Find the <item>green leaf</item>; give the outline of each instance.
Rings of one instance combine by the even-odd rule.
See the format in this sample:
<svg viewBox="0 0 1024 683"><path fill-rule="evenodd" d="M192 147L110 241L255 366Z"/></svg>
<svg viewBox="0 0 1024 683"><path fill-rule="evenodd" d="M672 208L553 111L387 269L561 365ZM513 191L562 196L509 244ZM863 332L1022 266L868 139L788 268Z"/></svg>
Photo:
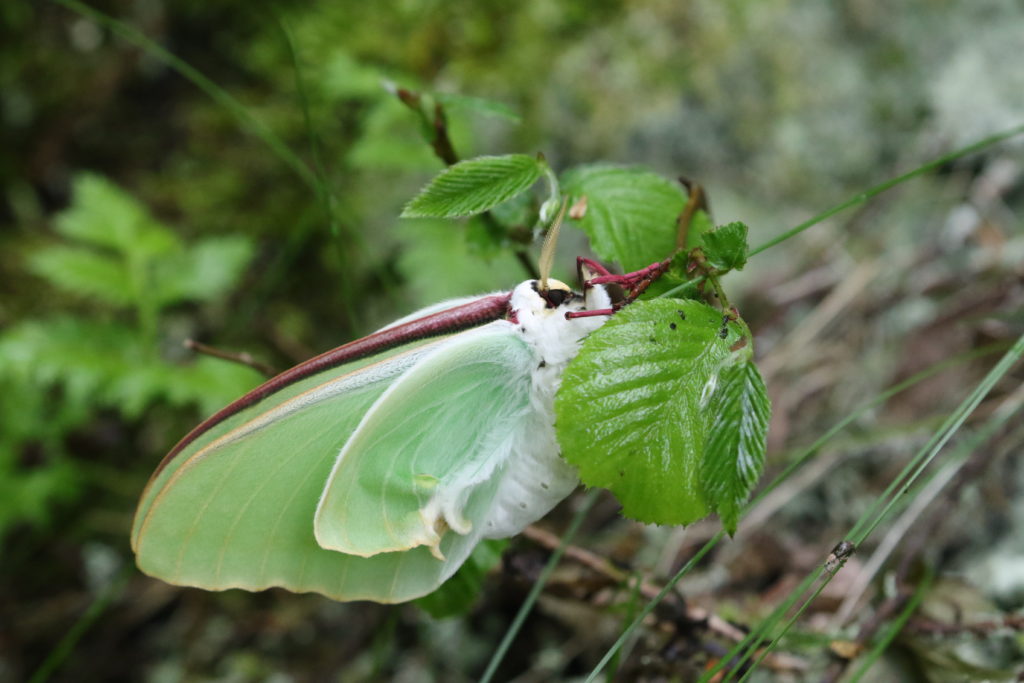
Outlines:
<svg viewBox="0 0 1024 683"><path fill-rule="evenodd" d="M718 227L703 234L701 240L705 256L712 267L719 271L723 272L742 269L746 263L748 248L747 238L748 228L743 222L733 222Z"/></svg>
<svg viewBox="0 0 1024 683"><path fill-rule="evenodd" d="M465 226L466 234L461 233L461 226L453 226L450 222L437 219L416 219L399 222L396 228L404 246L398 257L397 266L407 285L408 306L413 307L430 305L444 299L475 294L493 289L496 283L518 281L522 276L522 267L509 250L492 248L485 250L485 244L474 244L474 239L483 240L484 235L473 236L473 220ZM487 258L488 250L493 254L493 258Z"/></svg>
<svg viewBox="0 0 1024 683"><path fill-rule="evenodd" d="M454 575L435 591L413 602L433 617L438 619L465 614L478 601L486 574L499 564L502 552L508 543L507 539L483 541L475 548L470 556Z"/></svg>
<svg viewBox="0 0 1024 683"><path fill-rule="evenodd" d="M470 259L480 260L482 258L488 261L509 254L509 232L514 229L528 231L537 219L537 205L530 193L523 193L493 208L490 216L480 215L470 218L466 223L465 241L469 249ZM501 280L491 279L487 287L492 287ZM516 280L522 272L522 265L517 265ZM445 221L448 231L452 231L451 223Z"/></svg>
<svg viewBox="0 0 1024 683"><path fill-rule="evenodd" d="M770 405L763 380L755 364L750 359L723 366L708 406L711 421L700 473L701 485L708 503L719 515L726 530L731 534L735 531L743 505L757 481L763 469L767 430L770 416Z"/></svg>
<svg viewBox="0 0 1024 683"><path fill-rule="evenodd" d="M494 207L491 212L496 221L505 230L516 227L529 230L537 220L537 204L534 198L529 194L522 194Z"/></svg>
<svg viewBox="0 0 1024 683"><path fill-rule="evenodd" d="M108 180L96 175L87 173L76 176L72 188L72 205L56 217L57 228L64 235L126 254L155 256L173 251L180 246L176 235L156 222L143 204Z"/></svg>
<svg viewBox="0 0 1024 683"><path fill-rule="evenodd" d="M645 293L645 297L649 298L668 297L679 299L691 299L701 301L705 301L705 295L701 286L708 283L681 278L670 271L652 284Z"/></svg>
<svg viewBox="0 0 1024 683"><path fill-rule="evenodd" d="M450 110L463 109L488 116L500 118L516 123L521 123L521 117L512 109L502 102L480 97L450 93L434 93L435 99Z"/></svg>
<svg viewBox="0 0 1024 683"><path fill-rule="evenodd" d="M85 422L91 414L81 406L72 406L55 394L51 387L38 384L27 378L20 369L0 363L0 382L5 390L0 393L0 422L4 427L0 432L0 538L4 537L8 529L15 523L26 523L46 528L53 524L58 502L72 500L81 493L89 478L79 464L83 461L71 457L67 450L66 437L71 430ZM4 336L0 334L0 348L4 347Z"/></svg>
<svg viewBox="0 0 1024 683"><path fill-rule="evenodd" d="M40 385L47 385L59 381L65 385L65 398L74 401L88 402L94 397L90 396L113 370L106 360L107 353L118 359L137 353L137 336L131 328L118 323L89 320L68 316L61 316L52 319L23 321L5 330L0 339L0 357L5 359L5 373L15 373L22 378Z"/></svg>
<svg viewBox="0 0 1024 683"><path fill-rule="evenodd" d="M209 415L221 408L228 402L250 390L266 378L255 370L243 365L201 355L194 362L186 364L160 364L150 377L153 386L160 390L153 398L163 397L170 404L180 406L197 405L200 415Z"/></svg>
<svg viewBox="0 0 1024 683"><path fill-rule="evenodd" d="M464 238L466 246L472 255L470 258L489 260L506 252L507 236L503 224L496 221L486 221L480 216L470 217L466 224ZM492 283L488 283L488 287L494 286ZM451 232L451 225L446 226Z"/></svg>
<svg viewBox="0 0 1024 683"><path fill-rule="evenodd" d="M245 267L252 258L253 247L248 238L240 236L206 238L171 258L164 259L156 263L151 294L161 307L181 301L211 301L225 295L237 282Z"/></svg>
<svg viewBox="0 0 1024 683"><path fill-rule="evenodd" d="M87 248L63 246L50 246L37 251L29 257L29 264L33 272L49 281L53 285L75 294L90 297L115 306L123 306L134 302L135 286L126 266L121 260Z"/></svg>
<svg viewBox="0 0 1024 683"><path fill-rule="evenodd" d="M450 167L433 179L404 209L401 217L453 217L474 215L487 210L523 192L536 182L543 172L542 164L533 156L516 154L504 156L485 156L461 162Z"/></svg>
<svg viewBox="0 0 1024 683"><path fill-rule="evenodd" d="M371 105L361 119L362 132L347 153L346 162L358 168L411 171L434 171L439 163L430 147L424 144L423 139L415 127L409 125L410 112L397 98L387 97Z"/></svg>
<svg viewBox="0 0 1024 683"><path fill-rule="evenodd" d="M750 359L749 332L741 321L725 321L721 312L698 301L661 299L633 303L592 334L565 372L556 400L556 427L564 458L576 466L585 485L609 488L623 504L623 515L645 522L663 524L687 524L705 516L742 488L738 484L726 492L710 491L703 475L711 427L736 417L730 393L715 399L723 372L738 359ZM719 458L725 458L728 442L714 445ZM743 439L743 447L753 447L754 437Z"/></svg>
<svg viewBox="0 0 1024 683"><path fill-rule="evenodd" d="M0 357L10 362L11 371L24 380L43 386L60 385L62 398L70 404L111 407L132 418L136 417L155 401L164 400L174 405L199 405L202 413L209 414L254 386L261 380L259 373L248 367L209 357L198 358L195 363L180 365L161 362L145 349L137 332L124 324L66 317L24 322L4 331L0 339Z"/></svg>
<svg viewBox="0 0 1024 683"><path fill-rule="evenodd" d="M717 511L728 531L734 532L742 506L762 471L770 408L763 381L753 361L750 331L742 321L730 321L718 310L698 301L657 299L632 304L591 335L565 372L555 402L556 426L563 457L578 468L585 484L608 488L622 503L625 516L658 524L686 524Z"/></svg>
<svg viewBox="0 0 1024 683"><path fill-rule="evenodd" d="M578 224L590 239L593 249L603 260L616 261L629 271L644 267L669 256L675 249L678 216L685 204L685 195L680 187L659 175L644 169L606 165L591 165L576 168L567 173L563 179L563 190L571 196L574 203L582 196L587 196L587 211Z"/></svg>
<svg viewBox="0 0 1024 683"><path fill-rule="evenodd" d="M318 72L309 82L315 82L325 97L335 100L381 100L385 94L382 84L385 76L379 68L358 61L338 45L321 64L313 66Z"/></svg>

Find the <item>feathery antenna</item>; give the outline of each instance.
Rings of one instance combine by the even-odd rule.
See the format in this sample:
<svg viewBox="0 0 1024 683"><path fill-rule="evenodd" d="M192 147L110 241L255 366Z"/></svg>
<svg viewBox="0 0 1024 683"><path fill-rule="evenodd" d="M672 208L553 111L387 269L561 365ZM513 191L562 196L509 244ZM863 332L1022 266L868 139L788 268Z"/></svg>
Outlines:
<svg viewBox="0 0 1024 683"><path fill-rule="evenodd" d="M539 291L543 292L548 290L548 281L554 260L558 237L563 220L568 206L568 202L563 200L560 210L547 234L543 243L538 263L540 276L539 283Z"/></svg>

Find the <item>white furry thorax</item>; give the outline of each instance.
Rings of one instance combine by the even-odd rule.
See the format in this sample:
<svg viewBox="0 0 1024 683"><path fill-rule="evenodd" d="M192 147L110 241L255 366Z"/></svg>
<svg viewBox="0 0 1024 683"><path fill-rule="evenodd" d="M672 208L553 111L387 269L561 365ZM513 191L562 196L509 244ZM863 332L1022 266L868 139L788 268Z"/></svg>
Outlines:
<svg viewBox="0 0 1024 683"><path fill-rule="evenodd" d="M491 513L485 523L484 535L493 539L518 534L524 527L540 518L573 490L579 481L575 469L561 458L555 432L554 398L566 366L576 355L585 337L605 323L607 316L599 316L565 319L566 312L611 308L611 301L603 286L594 286L584 295L574 294L565 284L549 279L549 288L561 290L565 300L554 307L537 292L537 281L524 281L513 290L510 305L511 313L509 321L534 354L534 362L530 372L530 406L521 431L514 437L505 479L495 498Z"/></svg>

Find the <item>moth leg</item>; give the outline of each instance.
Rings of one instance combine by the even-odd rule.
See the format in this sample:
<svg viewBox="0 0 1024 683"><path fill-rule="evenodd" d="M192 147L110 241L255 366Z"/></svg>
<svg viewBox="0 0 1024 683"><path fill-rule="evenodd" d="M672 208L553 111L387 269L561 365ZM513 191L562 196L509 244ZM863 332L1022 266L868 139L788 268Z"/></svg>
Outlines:
<svg viewBox="0 0 1024 683"><path fill-rule="evenodd" d="M611 315L618 309L614 308L607 308L603 309L599 309L579 311L569 311L564 314L565 318L568 319Z"/></svg>
<svg viewBox="0 0 1024 683"><path fill-rule="evenodd" d="M608 269L601 264L591 259L584 257L577 257L577 271L579 279L585 286L589 286L589 280L595 276L607 276L612 274Z"/></svg>
<svg viewBox="0 0 1024 683"><path fill-rule="evenodd" d="M623 306L633 301L669 268L672 259L665 259L633 272L620 275L608 274L599 275L588 280L584 284L585 288L600 284L607 285L611 284L620 286L625 290L626 296L621 302L617 302L614 308L617 310Z"/></svg>

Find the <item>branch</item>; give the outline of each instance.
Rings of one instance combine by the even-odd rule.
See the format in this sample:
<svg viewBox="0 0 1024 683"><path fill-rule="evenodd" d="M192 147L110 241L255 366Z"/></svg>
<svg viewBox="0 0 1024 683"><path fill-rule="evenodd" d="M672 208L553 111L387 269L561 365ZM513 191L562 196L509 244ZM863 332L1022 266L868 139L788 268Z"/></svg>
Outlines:
<svg viewBox="0 0 1024 683"><path fill-rule="evenodd" d="M688 606L678 593L674 593L683 619L692 627L704 627L715 634L735 642L743 641L747 634L743 629L733 624L703 608ZM608 559L578 546L566 545L564 552L565 556L615 583L627 585L631 578L629 573L617 567ZM804 671L807 667L806 662L794 656L782 653L772 653L765 660L766 665L775 670L784 671ZM535 525L530 525L521 533L532 541L548 550L553 550L559 547L561 542L558 536ZM640 594L648 600L655 598L662 588L646 577L640 577L638 589Z"/></svg>
<svg viewBox="0 0 1024 683"><path fill-rule="evenodd" d="M677 220L677 233L676 250L685 248L687 243L688 235L693 216L697 210L701 210L710 215L710 208L706 193L701 185L685 177L678 177L679 182L686 188L688 195L687 201Z"/></svg>
<svg viewBox="0 0 1024 683"><path fill-rule="evenodd" d="M400 101L420 117L423 124L430 132L427 140L437 157L447 166L451 166L459 162L459 157L449 136L445 110L440 101L435 101L432 118L425 112L422 103L422 97L419 93L400 87L394 93ZM488 231L503 238L509 236L509 231L499 224L490 211L486 211L479 215ZM538 279L538 274L525 248L517 248L514 252L517 259L531 279Z"/></svg>
<svg viewBox="0 0 1024 683"><path fill-rule="evenodd" d="M279 373L271 366L256 360L252 355L246 352L231 352L222 350L196 341L188 338L184 343L185 347L198 353L237 363L253 368L262 374L267 377L273 377Z"/></svg>

